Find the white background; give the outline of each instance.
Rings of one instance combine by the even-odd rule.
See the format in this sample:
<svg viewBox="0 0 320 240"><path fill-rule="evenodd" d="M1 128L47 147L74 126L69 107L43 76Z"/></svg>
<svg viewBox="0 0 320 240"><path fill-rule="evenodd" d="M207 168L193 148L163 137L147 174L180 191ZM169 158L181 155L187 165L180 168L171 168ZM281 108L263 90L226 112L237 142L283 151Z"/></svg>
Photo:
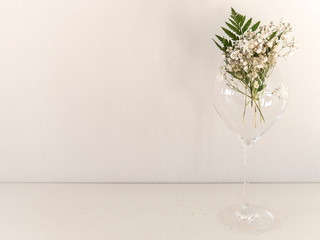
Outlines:
<svg viewBox="0 0 320 240"><path fill-rule="evenodd" d="M220 53L211 40L215 33L222 34L221 27L229 14L231 5L238 11L264 23L277 20L282 16L293 25L296 38L301 48L282 65L290 87L289 105L284 115L275 126L268 131L256 146L251 166L251 180L261 182L308 182L320 181L320 123L319 94L320 18L318 1L276 1L236 1L122 0L93 1L49 0L0 0L0 181L40 181L141 182L232 182L241 180L242 172L241 146L238 140L219 118L212 108L210 89L222 58Z"/></svg>

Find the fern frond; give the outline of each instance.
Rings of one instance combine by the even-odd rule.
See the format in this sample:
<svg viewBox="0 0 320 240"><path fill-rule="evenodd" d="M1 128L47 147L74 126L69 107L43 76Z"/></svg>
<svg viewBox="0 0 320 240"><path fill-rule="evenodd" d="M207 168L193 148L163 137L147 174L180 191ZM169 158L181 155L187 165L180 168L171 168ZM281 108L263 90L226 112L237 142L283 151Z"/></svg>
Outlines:
<svg viewBox="0 0 320 240"><path fill-rule="evenodd" d="M219 36L220 35L215 35L222 44L223 42L223 37Z"/></svg>
<svg viewBox="0 0 320 240"><path fill-rule="evenodd" d="M241 21L240 27L242 27L246 19L246 16L242 16Z"/></svg>
<svg viewBox="0 0 320 240"><path fill-rule="evenodd" d="M222 30L233 40L238 40L239 38L237 36L227 29L223 27L222 26Z"/></svg>
<svg viewBox="0 0 320 240"><path fill-rule="evenodd" d="M235 27L231 24L227 22L226 21L226 25L235 33L239 35L241 35L241 30L240 29Z"/></svg>
<svg viewBox="0 0 320 240"><path fill-rule="evenodd" d="M233 24L234 27L239 28L241 27L235 22L235 21L230 18L229 17L229 21Z"/></svg>
<svg viewBox="0 0 320 240"><path fill-rule="evenodd" d="M259 21L251 27L252 31L255 31L259 26L260 25L260 21Z"/></svg>
<svg viewBox="0 0 320 240"><path fill-rule="evenodd" d="M247 31L247 30L251 24L252 20L252 18L250 18L243 27L242 30L243 33Z"/></svg>
<svg viewBox="0 0 320 240"><path fill-rule="evenodd" d="M228 47L232 47L233 43L241 38L241 35L245 33L249 28L251 26L251 27L252 31L254 31L259 27L260 21L255 24L252 27L251 24L252 24L252 18L246 21L246 16L241 14L237 12L232 8L231 7L231 12L229 20L230 21L226 23L227 28L223 27L222 28L223 32L231 39L227 39L218 35L215 35L218 40L218 41L212 39L215 43L219 49L226 53L226 51ZM282 36L277 36L277 33L273 33L270 35L270 39L274 38L275 37L280 37ZM223 43L221 44L217 43L219 42Z"/></svg>
<svg viewBox="0 0 320 240"><path fill-rule="evenodd" d="M241 23L244 16L242 16L242 15L238 13L236 17L237 19L237 21L241 27Z"/></svg>
<svg viewBox="0 0 320 240"><path fill-rule="evenodd" d="M224 50L225 52L228 46L228 42L227 39L223 38L223 42L224 48L223 48Z"/></svg>
<svg viewBox="0 0 320 240"><path fill-rule="evenodd" d="M212 39L215 43L218 48L222 51L224 51L224 50L212 37Z"/></svg>
<svg viewBox="0 0 320 240"><path fill-rule="evenodd" d="M240 27L240 23L238 17L237 19L237 15L232 15L230 16L235 22L235 23L239 25Z"/></svg>
<svg viewBox="0 0 320 240"><path fill-rule="evenodd" d="M232 15L237 15L237 13L231 6L231 11Z"/></svg>

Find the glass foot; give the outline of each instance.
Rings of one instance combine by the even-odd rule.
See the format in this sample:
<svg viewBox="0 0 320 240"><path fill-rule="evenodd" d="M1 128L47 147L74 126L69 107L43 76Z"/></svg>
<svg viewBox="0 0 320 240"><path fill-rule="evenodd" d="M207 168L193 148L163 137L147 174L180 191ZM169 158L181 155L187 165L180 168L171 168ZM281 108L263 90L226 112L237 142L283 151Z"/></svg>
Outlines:
<svg viewBox="0 0 320 240"><path fill-rule="evenodd" d="M268 230L272 227L274 218L272 214L266 210L262 208L255 206L250 205L243 207L242 203L241 204L233 205L228 207L222 211L222 220L225 226L233 230L241 232L249 232L256 233L263 232Z"/></svg>

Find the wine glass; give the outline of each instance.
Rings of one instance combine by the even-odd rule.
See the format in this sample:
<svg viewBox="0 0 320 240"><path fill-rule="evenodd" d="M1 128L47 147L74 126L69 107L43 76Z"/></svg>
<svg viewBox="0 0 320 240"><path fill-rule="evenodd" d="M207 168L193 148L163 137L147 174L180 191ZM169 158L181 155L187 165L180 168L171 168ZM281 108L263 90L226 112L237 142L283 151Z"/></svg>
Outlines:
<svg viewBox="0 0 320 240"><path fill-rule="evenodd" d="M227 82L228 77L225 72L219 73L213 85L212 92L214 107L221 118L231 130L237 134L243 146L244 158L244 178L242 203L228 207L222 211L222 220L225 225L233 230L244 232L252 232L256 233L265 231L271 228L274 218L270 212L260 207L249 204L246 196L246 192L248 181L248 163L251 157L251 150L254 145L261 137L279 118L286 108L288 96L288 89L286 81L282 76L279 67L275 66L270 74L266 79L266 84L265 88L261 93L258 99L251 99L244 84L239 81Z"/></svg>

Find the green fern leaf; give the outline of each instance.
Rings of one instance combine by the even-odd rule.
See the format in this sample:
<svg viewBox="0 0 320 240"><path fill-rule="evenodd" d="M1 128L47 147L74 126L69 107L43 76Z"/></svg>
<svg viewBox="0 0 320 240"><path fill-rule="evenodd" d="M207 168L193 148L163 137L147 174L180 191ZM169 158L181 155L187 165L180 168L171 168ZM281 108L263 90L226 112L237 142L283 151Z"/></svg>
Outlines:
<svg viewBox="0 0 320 240"><path fill-rule="evenodd" d="M231 11L232 15L237 15L237 13L231 6Z"/></svg>
<svg viewBox="0 0 320 240"><path fill-rule="evenodd" d="M212 38L212 39L220 50L223 51L225 50Z"/></svg>
<svg viewBox="0 0 320 240"><path fill-rule="evenodd" d="M237 24L238 22L240 26L242 19L243 16L242 15L238 13L236 17L237 21Z"/></svg>
<svg viewBox="0 0 320 240"><path fill-rule="evenodd" d="M235 27L239 29L240 28L238 24L233 20L229 18L229 20L233 25Z"/></svg>
<svg viewBox="0 0 320 240"><path fill-rule="evenodd" d="M238 40L239 38L237 36L227 29L223 27L222 26L222 30L233 40Z"/></svg>
<svg viewBox="0 0 320 240"><path fill-rule="evenodd" d="M230 17L234 20L236 24L240 27L240 24L241 20L240 22L241 18L240 20L241 15L238 13L232 8L231 9L231 15Z"/></svg>
<svg viewBox="0 0 320 240"><path fill-rule="evenodd" d="M224 48L223 48L224 50L225 52L228 46L228 41L224 38L223 37L223 42Z"/></svg>
<svg viewBox="0 0 320 240"><path fill-rule="evenodd" d="M242 27L246 19L246 16L242 16L241 20L240 27Z"/></svg>
<svg viewBox="0 0 320 240"><path fill-rule="evenodd" d="M219 36L220 35L215 35L219 40L222 44L223 42L223 37Z"/></svg>
<svg viewBox="0 0 320 240"><path fill-rule="evenodd" d="M226 21L226 25L234 32L239 35L241 35L241 31L237 28L236 28L231 24L227 22Z"/></svg>
<svg viewBox="0 0 320 240"><path fill-rule="evenodd" d="M260 25L260 21L259 21L251 27L252 31L255 31L259 26Z"/></svg>
<svg viewBox="0 0 320 240"><path fill-rule="evenodd" d="M235 15L231 15L231 17L238 26L240 26L240 23L238 17Z"/></svg>
<svg viewBox="0 0 320 240"><path fill-rule="evenodd" d="M243 34L246 30L247 32L247 30L251 24L252 20L252 18L250 18L243 27L242 30Z"/></svg>

